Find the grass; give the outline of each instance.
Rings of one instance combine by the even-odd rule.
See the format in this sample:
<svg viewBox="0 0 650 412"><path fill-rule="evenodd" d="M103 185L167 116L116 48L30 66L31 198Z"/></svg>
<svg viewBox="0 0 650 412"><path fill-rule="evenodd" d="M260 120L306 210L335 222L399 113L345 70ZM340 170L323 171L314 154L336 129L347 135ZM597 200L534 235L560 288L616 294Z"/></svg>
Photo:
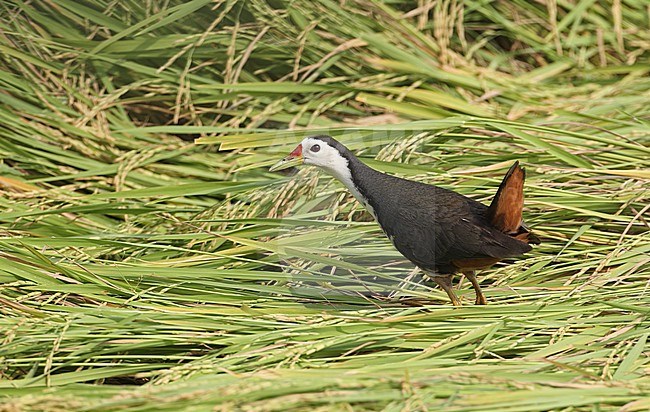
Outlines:
<svg viewBox="0 0 650 412"><path fill-rule="evenodd" d="M0 397L0 411L117 410L250 410L642 411L650 408L648 359L650 244L647 215L650 198L650 76L648 9L644 1L464 2L249 2L11 1L0 3ZM268 166L292 149L303 136L327 132L344 142L367 163L386 172L451 188L487 203L506 169L518 158L527 169L525 218L544 242L524 258L487 270L479 277L491 305L476 307L467 281L457 291L467 305L451 308L444 293L421 280L356 202L332 179L307 167L290 176L268 172Z"/></svg>

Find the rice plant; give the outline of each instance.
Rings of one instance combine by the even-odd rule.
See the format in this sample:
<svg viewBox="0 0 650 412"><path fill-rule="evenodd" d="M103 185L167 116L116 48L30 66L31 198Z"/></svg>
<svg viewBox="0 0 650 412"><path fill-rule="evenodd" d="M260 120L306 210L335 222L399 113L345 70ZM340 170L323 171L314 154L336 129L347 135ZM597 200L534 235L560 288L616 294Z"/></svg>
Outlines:
<svg viewBox="0 0 650 412"><path fill-rule="evenodd" d="M650 31L647 3L637 0L379 2L174 0L162 2L85 0L7 1L0 8L0 411L121 410L250 410L642 411L650 408L648 343L650 296L650 183ZM307 167L286 175L267 171L305 136L326 133L338 138L370 165L385 172L449 188L488 203L505 171L517 159L527 168L525 220L544 242L523 258L495 266L478 277L491 305L472 306L473 292L466 279L455 279L464 306L456 309L397 252L362 207L333 179Z"/></svg>

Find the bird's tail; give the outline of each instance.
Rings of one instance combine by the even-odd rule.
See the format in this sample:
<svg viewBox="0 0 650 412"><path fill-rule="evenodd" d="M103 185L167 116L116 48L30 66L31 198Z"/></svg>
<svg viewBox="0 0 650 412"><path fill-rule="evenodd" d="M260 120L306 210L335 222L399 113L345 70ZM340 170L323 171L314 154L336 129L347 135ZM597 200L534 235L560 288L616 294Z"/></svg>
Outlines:
<svg viewBox="0 0 650 412"><path fill-rule="evenodd" d="M525 170L519 166L518 160L511 167L506 174L498 189L496 194L489 207L487 213L487 218L497 229L518 239L526 243L539 244L539 239L528 230L524 224L522 216L524 200L523 189L525 178Z"/></svg>

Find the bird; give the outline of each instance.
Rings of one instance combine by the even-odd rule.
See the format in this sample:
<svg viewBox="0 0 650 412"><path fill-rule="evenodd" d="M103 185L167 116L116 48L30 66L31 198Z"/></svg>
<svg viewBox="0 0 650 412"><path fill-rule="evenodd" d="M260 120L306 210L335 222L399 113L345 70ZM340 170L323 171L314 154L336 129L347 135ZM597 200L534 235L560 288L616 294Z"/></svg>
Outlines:
<svg viewBox="0 0 650 412"><path fill-rule="evenodd" d="M341 182L374 218L397 250L445 291L454 306L460 306L461 302L452 289L452 277L460 272L471 282L476 294L475 304L484 306L488 302L476 278L475 271L487 268L504 259L517 257L532 250L531 244L539 244L541 240L528 229L522 218L525 172L517 160L508 170L489 206L461 194L448 189L383 173L366 165L345 146L330 136L318 135L304 138L291 153L271 167L270 172L304 164L318 167Z"/></svg>

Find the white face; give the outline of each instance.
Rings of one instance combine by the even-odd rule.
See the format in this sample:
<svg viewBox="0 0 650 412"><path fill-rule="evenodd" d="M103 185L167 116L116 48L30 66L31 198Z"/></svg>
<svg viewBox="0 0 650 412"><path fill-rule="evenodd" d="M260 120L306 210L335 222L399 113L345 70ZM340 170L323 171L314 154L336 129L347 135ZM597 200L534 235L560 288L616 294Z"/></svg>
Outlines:
<svg viewBox="0 0 650 412"><path fill-rule="evenodd" d="M305 165L311 165L320 167L329 173L333 175L338 178L341 174L345 174L348 169L348 161L336 149L325 142L316 138L307 137L301 142L303 161Z"/></svg>
<svg viewBox="0 0 650 412"><path fill-rule="evenodd" d="M374 211L365 198L359 191L353 181L349 166L349 162L338 150L327 143L317 138L312 138L308 137L301 142L302 150L303 164L308 165L313 165L319 167L343 183L359 202L363 204L374 217Z"/></svg>

